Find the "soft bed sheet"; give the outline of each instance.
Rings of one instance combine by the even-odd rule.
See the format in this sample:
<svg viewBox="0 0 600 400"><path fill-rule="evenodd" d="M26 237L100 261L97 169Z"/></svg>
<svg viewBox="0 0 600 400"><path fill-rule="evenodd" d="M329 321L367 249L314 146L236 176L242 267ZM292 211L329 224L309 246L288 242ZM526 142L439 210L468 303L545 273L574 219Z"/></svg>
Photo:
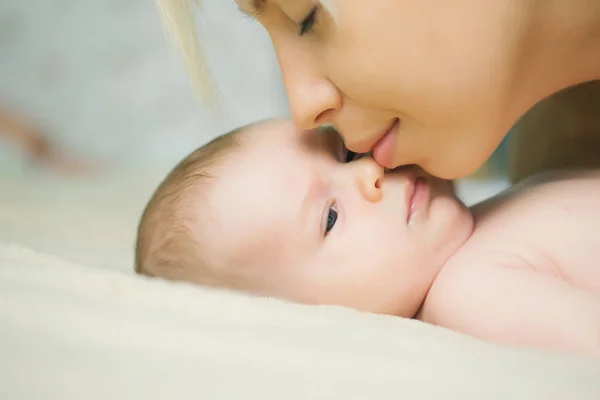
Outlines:
<svg viewBox="0 0 600 400"><path fill-rule="evenodd" d="M360 313L339 307L311 307L133 276L131 264L135 226L142 207L157 181L147 175L119 175L81 180L59 180L46 177L26 178L4 177L0 182L0 399L170 399L183 398L206 399L364 399L368 397L396 399L600 399L600 363L596 360L491 345L447 330L404 319ZM502 182L486 190L500 190Z"/></svg>

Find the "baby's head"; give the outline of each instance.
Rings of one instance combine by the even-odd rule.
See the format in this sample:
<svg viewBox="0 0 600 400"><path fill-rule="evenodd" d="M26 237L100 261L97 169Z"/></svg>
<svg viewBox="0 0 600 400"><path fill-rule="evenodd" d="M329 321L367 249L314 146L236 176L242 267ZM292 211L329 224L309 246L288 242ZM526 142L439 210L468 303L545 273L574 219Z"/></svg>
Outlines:
<svg viewBox="0 0 600 400"><path fill-rule="evenodd" d="M332 129L323 128L308 132L299 132L290 121L272 120L244 127L219 138L191 154L176 167L155 192L140 221L136 253L136 271L143 274L277 297L308 304L329 304L347 306L357 310L411 317L416 313L441 267L465 242L471 233L473 224L470 212L453 194L450 183L427 175L420 170L408 168L386 172L372 158L366 157L346 163L346 151L340 136Z"/></svg>

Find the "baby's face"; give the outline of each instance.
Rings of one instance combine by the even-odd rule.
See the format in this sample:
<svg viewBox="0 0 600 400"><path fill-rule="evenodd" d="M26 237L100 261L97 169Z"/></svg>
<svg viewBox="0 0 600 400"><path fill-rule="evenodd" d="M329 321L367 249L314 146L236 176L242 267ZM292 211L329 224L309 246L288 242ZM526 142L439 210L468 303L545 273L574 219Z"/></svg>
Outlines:
<svg viewBox="0 0 600 400"><path fill-rule="evenodd" d="M235 159L221 166L216 174L219 178L209 199L211 216L207 223L210 248L215 250L223 263L244 276L243 288L260 295L281 297L304 303L342 305L364 311L412 317L418 310L442 265L469 238L473 223L469 210L453 196L450 184L415 169L386 171L369 157L346 163L343 143L335 132L326 130L299 132L289 121L272 121L253 126L242 137L243 147Z"/></svg>

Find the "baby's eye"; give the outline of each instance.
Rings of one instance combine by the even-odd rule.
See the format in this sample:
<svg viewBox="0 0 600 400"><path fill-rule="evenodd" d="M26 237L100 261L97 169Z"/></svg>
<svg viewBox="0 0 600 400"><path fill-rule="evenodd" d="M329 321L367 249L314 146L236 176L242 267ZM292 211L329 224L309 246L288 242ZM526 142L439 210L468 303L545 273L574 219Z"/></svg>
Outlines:
<svg viewBox="0 0 600 400"><path fill-rule="evenodd" d="M337 220L338 216L337 206L334 202L329 208L327 218L326 226L325 231L325 235L327 235L331 230L334 226Z"/></svg>

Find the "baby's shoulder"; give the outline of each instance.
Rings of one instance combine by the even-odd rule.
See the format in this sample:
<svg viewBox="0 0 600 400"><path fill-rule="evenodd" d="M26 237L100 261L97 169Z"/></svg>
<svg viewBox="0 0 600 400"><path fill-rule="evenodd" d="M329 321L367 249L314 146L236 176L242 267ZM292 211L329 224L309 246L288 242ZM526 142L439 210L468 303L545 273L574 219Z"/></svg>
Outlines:
<svg viewBox="0 0 600 400"><path fill-rule="evenodd" d="M565 185L577 185L584 184L588 187L596 188L600 187L600 169L565 169L563 170L551 170L533 175L516 184L514 187L520 190L554 187L561 187Z"/></svg>
<svg viewBox="0 0 600 400"><path fill-rule="evenodd" d="M534 268L529 259L515 251L509 250L505 251L499 247L490 247L483 249L479 248L467 249L450 260L441 270L430 289L423 306L422 316L424 321L445 326L449 326L459 321L468 325L480 322L474 316L492 311L491 307L498 313L502 315L514 311L515 304L524 304L531 300L527 286L534 287L544 278L544 274ZM495 315L496 319L501 316ZM462 327L468 330L467 326Z"/></svg>
<svg viewBox="0 0 600 400"><path fill-rule="evenodd" d="M418 317L423 321L471 335L487 341L550 348L569 348L579 351L599 353L600 349L598 338L600 318L600 297L592 292L575 287L564 280L528 267L516 256L500 256L492 254L482 258L474 257L461 264L456 264L441 272L429 293ZM552 326L556 328L548 332L547 326Z"/></svg>
<svg viewBox="0 0 600 400"><path fill-rule="evenodd" d="M439 288L446 292L467 293L478 287L477 283L481 282L482 276L490 276L501 270L532 270L531 265L531 257L515 248L510 246L504 246L494 241L493 237L490 235L484 238L489 244L494 243L496 246L481 246L482 242L476 243L468 243L451 259L446 264L437 276L434 284Z"/></svg>
<svg viewBox="0 0 600 400"><path fill-rule="evenodd" d="M600 196L600 169L584 169L578 170L549 171L531 176L512 186L503 192L472 207L473 212L482 216L517 207L528 207L539 209L547 204L554 204L575 199L579 202L591 202L596 200L596 196Z"/></svg>
<svg viewBox="0 0 600 400"><path fill-rule="evenodd" d="M528 270L528 264L525 258L512 251L504 251L501 247L491 248L480 248L476 245L471 247L466 245L444 266L436 278L428 294L424 305L425 319L438 320L442 314L443 319L452 318L455 313L462 313L460 305L472 303L477 304L482 304L482 300L499 295L498 301L502 301L502 294L510 291L509 285L513 283L490 280L490 277L504 275L506 271Z"/></svg>
<svg viewBox="0 0 600 400"><path fill-rule="evenodd" d="M557 240L569 241L573 233L580 241L582 232L592 227L595 231L600 223L600 210L598 206L600 199L600 170L586 170L584 171L572 171L550 172L534 176L510 188L499 195L473 206L471 210L476 222L475 232L479 245L485 247L488 242L505 242L514 244L518 243L535 242L543 247Z"/></svg>

